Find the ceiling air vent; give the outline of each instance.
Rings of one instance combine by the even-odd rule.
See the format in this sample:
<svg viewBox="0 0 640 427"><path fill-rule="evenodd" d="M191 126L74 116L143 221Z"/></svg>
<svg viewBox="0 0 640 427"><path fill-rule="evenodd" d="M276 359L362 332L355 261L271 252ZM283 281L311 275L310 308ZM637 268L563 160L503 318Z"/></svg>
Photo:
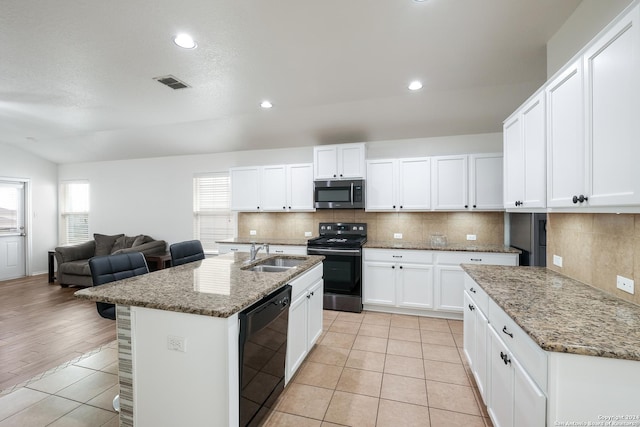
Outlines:
<svg viewBox="0 0 640 427"><path fill-rule="evenodd" d="M180 89L189 88L190 86L171 75L167 75L167 76L156 77L153 79L175 90Z"/></svg>

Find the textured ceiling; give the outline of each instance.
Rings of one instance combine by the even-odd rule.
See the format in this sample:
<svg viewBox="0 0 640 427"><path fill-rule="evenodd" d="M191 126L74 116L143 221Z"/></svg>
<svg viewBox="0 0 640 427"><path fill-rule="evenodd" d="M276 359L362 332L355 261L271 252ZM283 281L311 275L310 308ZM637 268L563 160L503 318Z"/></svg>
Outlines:
<svg viewBox="0 0 640 427"><path fill-rule="evenodd" d="M0 142L15 145L58 163L203 153L492 132L501 131L501 122L546 80L546 43L576 8L580 0L429 0L420 4L410 0L231 0L130 0L90 1L66 0L1 0L0 9ZM172 36L182 31L191 33L199 44L196 50L183 50L173 45ZM193 87L175 91L152 79L170 73ZM413 93L406 89L409 80L422 79L425 88ZM258 107L263 98L271 100L275 106L268 111Z"/></svg>

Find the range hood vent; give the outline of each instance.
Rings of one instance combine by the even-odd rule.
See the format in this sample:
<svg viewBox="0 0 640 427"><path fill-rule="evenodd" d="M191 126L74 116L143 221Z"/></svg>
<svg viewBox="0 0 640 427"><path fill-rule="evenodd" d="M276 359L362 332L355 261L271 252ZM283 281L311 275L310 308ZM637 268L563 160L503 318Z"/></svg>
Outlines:
<svg viewBox="0 0 640 427"><path fill-rule="evenodd" d="M175 90L187 88L191 87L190 86L182 81L171 75L167 75L167 76L156 77L153 79Z"/></svg>

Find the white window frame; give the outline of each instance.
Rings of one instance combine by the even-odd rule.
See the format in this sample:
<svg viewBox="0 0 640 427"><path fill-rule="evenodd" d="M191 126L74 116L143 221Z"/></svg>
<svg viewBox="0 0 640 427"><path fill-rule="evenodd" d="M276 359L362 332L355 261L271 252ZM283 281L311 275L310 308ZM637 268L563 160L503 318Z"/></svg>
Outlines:
<svg viewBox="0 0 640 427"><path fill-rule="evenodd" d="M88 180L70 180L61 182L60 187L60 222L59 239L62 245L71 244L83 243L90 240L90 224L89 220L90 210L90 184ZM85 200L73 200L74 195L70 190L71 186L80 185L86 185L86 195ZM74 233L69 231L69 224L74 220L85 223L84 232L82 234L78 231ZM77 197L78 193L74 194Z"/></svg>
<svg viewBox="0 0 640 427"><path fill-rule="evenodd" d="M234 237L237 230L237 213L231 210L231 198L230 175L228 171L197 174L193 177L193 228L194 238L201 241L205 254L218 254L219 247L216 241ZM212 223L216 225L211 228Z"/></svg>

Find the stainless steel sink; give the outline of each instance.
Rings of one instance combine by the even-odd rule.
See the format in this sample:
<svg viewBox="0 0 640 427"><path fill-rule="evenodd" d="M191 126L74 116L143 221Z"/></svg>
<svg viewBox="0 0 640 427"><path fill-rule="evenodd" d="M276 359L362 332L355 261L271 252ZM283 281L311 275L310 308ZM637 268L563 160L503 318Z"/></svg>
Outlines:
<svg viewBox="0 0 640 427"><path fill-rule="evenodd" d="M275 257L266 260L258 265L266 266L270 266L285 267L290 268L295 267L306 261L306 259L294 258L289 258Z"/></svg>
<svg viewBox="0 0 640 427"><path fill-rule="evenodd" d="M247 269L247 270L257 272L282 272L288 270L293 267L282 266L270 265L260 264Z"/></svg>
<svg viewBox="0 0 640 427"><path fill-rule="evenodd" d="M258 264L245 269L249 271L260 272L282 272L288 270L297 266L306 261L306 259L298 258L293 258L273 257L275 258L270 258Z"/></svg>

